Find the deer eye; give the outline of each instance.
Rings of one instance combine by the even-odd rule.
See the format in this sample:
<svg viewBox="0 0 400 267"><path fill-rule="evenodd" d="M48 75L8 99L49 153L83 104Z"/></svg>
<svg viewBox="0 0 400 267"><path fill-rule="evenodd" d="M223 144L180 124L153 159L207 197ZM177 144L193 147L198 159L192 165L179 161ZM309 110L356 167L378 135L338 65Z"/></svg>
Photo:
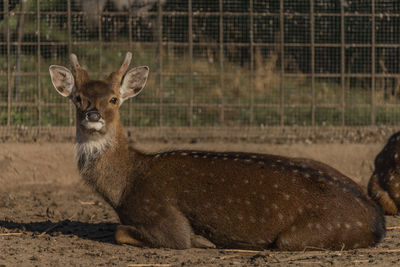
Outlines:
<svg viewBox="0 0 400 267"><path fill-rule="evenodd" d="M109 102L113 104L117 104L118 99L116 97L112 97L114 98L111 98Z"/></svg>
<svg viewBox="0 0 400 267"><path fill-rule="evenodd" d="M76 100L77 103L81 103L82 101L81 97L79 96L77 96L75 100Z"/></svg>

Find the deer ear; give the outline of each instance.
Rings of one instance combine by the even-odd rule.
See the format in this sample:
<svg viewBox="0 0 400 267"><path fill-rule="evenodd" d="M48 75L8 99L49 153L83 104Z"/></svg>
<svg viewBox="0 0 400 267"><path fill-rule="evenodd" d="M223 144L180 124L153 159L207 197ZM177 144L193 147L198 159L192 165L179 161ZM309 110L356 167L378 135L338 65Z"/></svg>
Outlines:
<svg viewBox="0 0 400 267"><path fill-rule="evenodd" d="M52 82L54 86L58 93L60 93L62 96L67 97L71 96L75 87L75 83L74 78L70 70L62 66L54 65L49 66L49 70Z"/></svg>
<svg viewBox="0 0 400 267"><path fill-rule="evenodd" d="M149 68L146 66L140 66L142 67L138 67L134 68L127 72L123 79L122 84L120 88L120 93L121 103L125 100L129 98L133 97L139 94L146 84L149 72Z"/></svg>

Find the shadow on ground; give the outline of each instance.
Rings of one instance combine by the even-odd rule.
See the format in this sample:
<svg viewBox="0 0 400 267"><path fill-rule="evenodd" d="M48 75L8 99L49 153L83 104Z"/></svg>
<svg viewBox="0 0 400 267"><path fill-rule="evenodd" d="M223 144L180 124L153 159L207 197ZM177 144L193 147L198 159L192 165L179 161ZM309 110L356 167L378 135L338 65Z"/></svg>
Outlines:
<svg viewBox="0 0 400 267"><path fill-rule="evenodd" d="M83 239L87 239L95 241L115 244L114 237L114 233L118 224L114 223L88 223L75 221L65 220L57 222L45 221L39 222L21 223L2 220L4 221L0 221L0 228L5 228L13 232L23 232L27 231L39 235L43 233L46 233L52 236L63 235L73 235Z"/></svg>

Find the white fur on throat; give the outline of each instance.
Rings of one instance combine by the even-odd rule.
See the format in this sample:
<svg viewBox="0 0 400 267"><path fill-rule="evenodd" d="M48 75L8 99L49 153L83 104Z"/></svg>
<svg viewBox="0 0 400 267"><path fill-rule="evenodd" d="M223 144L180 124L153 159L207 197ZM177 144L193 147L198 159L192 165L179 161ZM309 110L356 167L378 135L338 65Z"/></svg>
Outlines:
<svg viewBox="0 0 400 267"><path fill-rule="evenodd" d="M77 139L76 148L79 171L84 181L88 184L94 187L97 192L100 193L111 206L115 208L118 204L126 186L125 176L120 175L114 179L109 179L109 177L114 171L109 168L107 169L97 168L95 160L101 157L106 151L115 147L117 142L116 137L115 130L110 130L103 136L89 136L89 138L83 136L77 133Z"/></svg>
<svg viewBox="0 0 400 267"><path fill-rule="evenodd" d="M95 140L79 140L79 138L77 135L76 153L77 151L77 160L83 162L85 166L89 161L90 161L95 159L105 152L108 148L112 147L115 143L115 138L114 134L106 134L106 135L100 138L96 138Z"/></svg>

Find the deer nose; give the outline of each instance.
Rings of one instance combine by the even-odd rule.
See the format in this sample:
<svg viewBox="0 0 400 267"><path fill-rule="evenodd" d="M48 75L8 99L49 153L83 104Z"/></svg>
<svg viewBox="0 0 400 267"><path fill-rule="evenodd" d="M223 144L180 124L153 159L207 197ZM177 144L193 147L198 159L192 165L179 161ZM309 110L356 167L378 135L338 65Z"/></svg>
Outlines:
<svg viewBox="0 0 400 267"><path fill-rule="evenodd" d="M90 111L86 113L86 117L89 122L98 122L100 120L101 116L99 112L95 110L94 111Z"/></svg>

